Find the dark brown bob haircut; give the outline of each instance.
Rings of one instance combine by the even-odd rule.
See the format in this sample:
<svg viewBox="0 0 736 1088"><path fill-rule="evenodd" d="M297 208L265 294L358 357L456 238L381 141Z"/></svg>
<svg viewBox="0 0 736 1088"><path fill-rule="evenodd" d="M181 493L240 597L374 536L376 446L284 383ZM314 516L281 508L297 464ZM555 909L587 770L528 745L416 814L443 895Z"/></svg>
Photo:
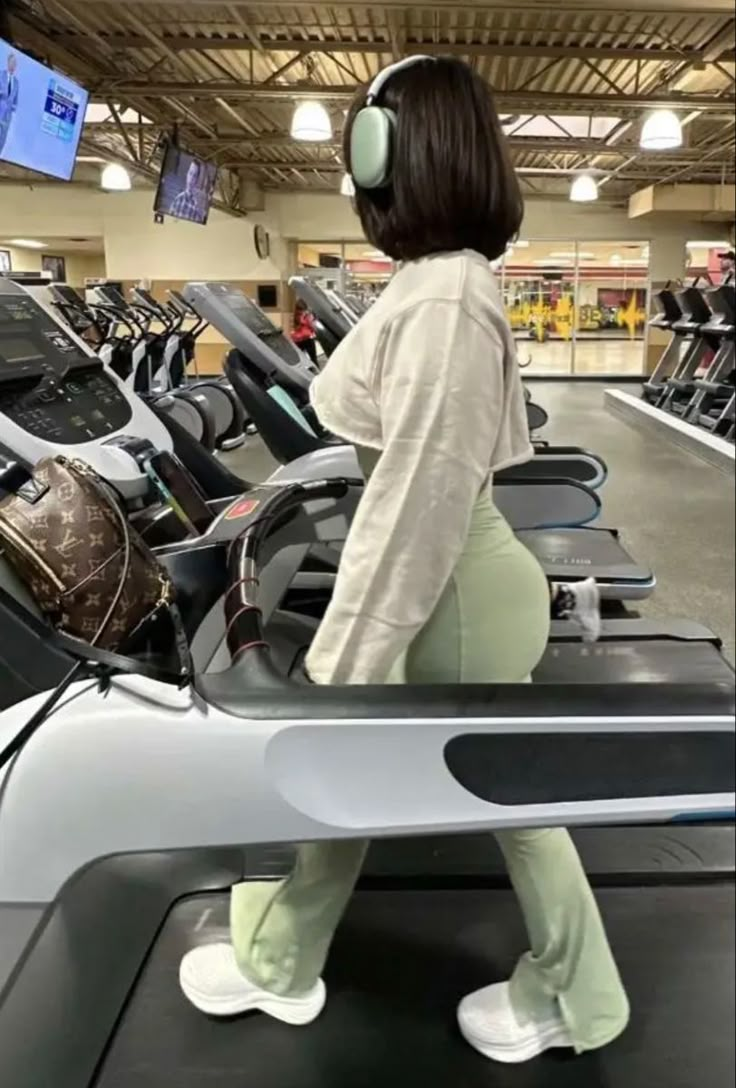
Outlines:
<svg viewBox="0 0 736 1088"><path fill-rule="evenodd" d="M432 254L470 248L493 260L501 256L518 232L523 218L523 200L490 88L466 63L452 57L420 62L395 74L387 83L376 104L388 107L397 114L391 182L386 188L366 190L356 186L355 205L368 241L395 260L413 260ZM344 159L350 173L350 137L355 116L366 102L368 86L356 92L344 128Z"/></svg>

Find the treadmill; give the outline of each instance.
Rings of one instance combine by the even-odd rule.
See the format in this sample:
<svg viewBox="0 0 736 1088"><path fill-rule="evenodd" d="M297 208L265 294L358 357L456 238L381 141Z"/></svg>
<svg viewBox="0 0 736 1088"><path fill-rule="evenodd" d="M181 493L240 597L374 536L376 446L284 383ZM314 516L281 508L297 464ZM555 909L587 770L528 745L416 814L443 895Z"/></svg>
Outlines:
<svg viewBox="0 0 736 1088"><path fill-rule="evenodd" d="M105 693L93 679L74 684L60 707L0 776L0 1083L27 1088L91 1088L271 1085L275 1088L413 1083L524 1084L691 1087L696 1068L702 1083L726 1084L732 1068L731 998L733 931L733 837L734 775L734 697L731 683L492 685L356 688L297 687L278 677L263 645L264 628L253 618L255 641L228 666L213 658L189 691L134 676L114 679ZM459 995L507 973L523 941L517 912L487 830L564 823L577 827L577 842L594 879L634 1008L634 1021L621 1042L570 1063L548 1057L511 1074L473 1055L450 1029ZM331 996L323 1019L299 1033L261 1015L216 1025L187 1007L175 980L180 954L195 943L222 937L230 884L245 879L275 879L288 871L290 842L368 836L378 844L339 935L326 977ZM311 534L304 501L339 494L334 481L318 487L260 488L243 526L220 518L196 553L240 539L228 570L237 579L247 554L266 601L274 603L289 576L283 555ZM43 695L0 716L0 748L15 734ZM158 553L175 577L189 550L173 544ZM241 605L235 594L227 593L229 625Z"/></svg>
<svg viewBox="0 0 736 1088"><path fill-rule="evenodd" d="M330 481L305 488L265 486L224 505L202 539L162 545L156 550L177 583L199 673L194 692L134 676L115 679L105 692L93 676L79 682L13 763L0 769L0 1084L14 1088L231 1088L233 1084L271 1088L387 1084L558 1085L569 1087L728 1084L733 1068L733 832L722 822L733 818L733 672L706 639L711 675L677 662L667 684L645 669L645 646L657 641L654 621L607 621L643 625L639 659L611 655L606 684L595 683L599 648L578 645L578 666L569 680L534 685L359 689L304 688L287 684L276 652L277 676L261 651L244 653L231 665L220 602L228 584L213 580L233 539L249 534L268 641L275 613L309 543L331 531L343 485ZM595 884L634 1007L634 1022L620 1043L569 1063L550 1057L513 1071L490 1065L456 1039L450 1023L459 995L506 974L521 945L520 921L487 828L529 822L570 823ZM291 841L366 834L376 840L363 883L341 928L327 975L331 1003L318 1023L298 1033L262 1016L216 1024L191 1010L177 990L179 954L198 941L221 938L230 884L243 879L274 879L288 871ZM0 290L0 436L33 463L44 455L70 451L92 462L137 508L145 498L144 480L121 437L169 439L143 404L131 432L133 396L116 383L77 387L85 372L101 376L91 355L83 366L71 340L21 289ZM53 651L40 623L17 597L11 636L1 609L0 658L27 640L15 663L39 672L36 705L71 664L62 654L55 673L45 669ZM13 348L20 328L39 354L34 366L58 384L39 423L36 372ZM33 699L0 714L0 750L30 716ZM100 428L96 439L66 425L79 415ZM698 645L697 628L683 622L677 640ZM623 625L612 647L626 642Z"/></svg>
<svg viewBox="0 0 736 1088"><path fill-rule="evenodd" d="M729 283L711 288L708 292L708 301L713 317L703 328L702 332L714 338L720 346L703 378L694 380L695 392L685 416L686 420L717 434L721 434L728 419L728 410L734 398L734 369L736 365L736 286Z"/></svg>
<svg viewBox="0 0 736 1088"><path fill-rule="evenodd" d="M683 345L687 334L677 323L683 320L684 315L669 280L663 289L655 293L654 300L658 312L649 322L649 327L671 333L671 338L649 379L643 384L643 398L647 403L656 404L665 390L666 381L672 376L680 363Z"/></svg>
<svg viewBox="0 0 736 1088"><path fill-rule="evenodd" d="M719 345L717 338L706 330L712 320L713 316L704 294L694 283L677 292L677 300L683 316L671 326L674 332L689 339L688 347L682 354L678 365L670 378L666 379L657 406L684 418L696 391L695 376L708 351L717 352Z"/></svg>
<svg viewBox="0 0 736 1088"><path fill-rule="evenodd" d="M255 382L288 393L299 406L307 404L309 386L318 370L239 289L224 284L198 282L187 284L183 293L187 302L231 344L241 358L228 357L227 375L246 405L246 410L260 429L264 427L265 417L255 418L256 394L249 386ZM566 527L564 513L558 506L558 520L554 528L528 528L519 534L553 580L567 582L596 577L602 597L617 601L646 599L657 584L651 570L633 559L622 545L615 529ZM269 428L262 430L263 436L277 457L287 441L300 454L320 452L324 455L325 475L342 474L354 477L360 474L353 451L347 469L344 460L346 446L335 446L335 439L308 434L303 421L282 406L280 413L273 408ZM555 483L564 488L566 480L558 479ZM517 482L515 468L511 479ZM336 473L336 464L343 465Z"/></svg>

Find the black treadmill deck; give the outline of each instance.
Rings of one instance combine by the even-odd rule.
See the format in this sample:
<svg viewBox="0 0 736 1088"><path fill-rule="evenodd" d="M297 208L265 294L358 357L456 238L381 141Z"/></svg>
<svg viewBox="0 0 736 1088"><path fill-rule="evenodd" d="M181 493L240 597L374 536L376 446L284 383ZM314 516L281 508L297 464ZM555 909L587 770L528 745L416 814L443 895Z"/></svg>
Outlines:
<svg viewBox="0 0 736 1088"><path fill-rule="evenodd" d="M459 886L400 889L388 878L380 889L374 883L356 894L337 936L326 975L330 999L322 1018L307 1028L290 1028L259 1014L228 1021L209 1020L191 1008L179 992L176 973L181 955L195 944L224 938L227 933L227 895L208 895L184 899L172 911L139 980L96 1081L95 1088L397 1088L649 1088L723 1088L733 1082L734 1066L734 898L733 873L725 867L699 872L676 830L657 837L665 883L653 876L657 861L652 852L642 884L618 874L614 885L605 876L597 894L632 1005L632 1023L623 1037L608 1048L576 1058L559 1051L520 1067L499 1066L474 1053L458 1035L453 1012L462 994L508 976L526 943L515 896L505 887L467 887L469 870L480 869L475 849L473 865L458 865ZM381 878L381 846L371 868ZM385 871L396 872L395 857L385 857ZM436 866L447 873L446 858ZM431 876L433 866L418 865Z"/></svg>

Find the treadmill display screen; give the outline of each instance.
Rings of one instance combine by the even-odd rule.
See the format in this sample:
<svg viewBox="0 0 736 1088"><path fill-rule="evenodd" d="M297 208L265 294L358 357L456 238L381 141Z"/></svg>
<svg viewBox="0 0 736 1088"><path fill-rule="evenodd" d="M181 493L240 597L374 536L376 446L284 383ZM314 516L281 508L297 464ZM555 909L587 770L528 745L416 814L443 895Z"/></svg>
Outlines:
<svg viewBox="0 0 736 1088"><path fill-rule="evenodd" d="M84 352L34 299L18 295L0 295L0 431L3 416L30 434L57 443L77 444L114 433L130 421L131 411L126 398L105 371L99 359Z"/></svg>
<svg viewBox="0 0 736 1088"><path fill-rule="evenodd" d="M72 287L66 284L56 284L53 288L53 293L66 302L77 305L83 302L83 300L77 291Z"/></svg>
<svg viewBox="0 0 736 1088"><path fill-rule="evenodd" d="M121 292L114 286L104 285L97 288L101 296L111 305L122 308L127 308L127 304L125 299Z"/></svg>
<svg viewBox="0 0 736 1088"><path fill-rule="evenodd" d="M228 297L226 301L231 307L233 311L246 321L253 332L260 337L268 336L279 331L273 323L244 295L233 292Z"/></svg>
<svg viewBox="0 0 736 1088"><path fill-rule="evenodd" d="M41 360L43 356L34 344L26 340L7 340L3 339L0 343L0 350L2 354L2 360L5 365L16 365L34 361Z"/></svg>

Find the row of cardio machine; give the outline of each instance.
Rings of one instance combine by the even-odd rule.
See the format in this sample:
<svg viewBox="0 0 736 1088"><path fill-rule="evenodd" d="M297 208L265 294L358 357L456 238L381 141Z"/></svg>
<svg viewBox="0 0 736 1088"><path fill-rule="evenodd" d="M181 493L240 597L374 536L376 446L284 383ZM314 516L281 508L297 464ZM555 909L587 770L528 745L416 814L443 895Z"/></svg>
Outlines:
<svg viewBox="0 0 736 1088"><path fill-rule="evenodd" d="M643 386L643 396L647 402L692 424L734 442L736 414L736 283L699 286L699 279L680 287L669 283L655 295L658 312L650 323L651 327L669 331L671 337L649 380Z"/></svg>
<svg viewBox="0 0 736 1088"><path fill-rule="evenodd" d="M68 284L42 283L34 290L51 303L69 325L97 351L102 359L136 393L156 403L158 409L167 412L191 433L209 451L231 451L243 445L247 425L240 401L224 377L199 377L196 356L197 342L208 326L190 308L179 291L169 290L166 303L158 301L148 288L133 287L127 300L118 285L104 283L87 289L85 297Z"/></svg>
<svg viewBox="0 0 736 1088"><path fill-rule="evenodd" d="M189 284L186 301L232 343L225 371L249 412L269 402L312 444L258 487L243 481L168 414L140 395L67 326L52 303L9 281L0 281L0 494L26 486L39 459L61 453L85 460L116 489L128 515L172 576L196 671L186 688L133 673L100 685L94 666L0 775L0 1083L28 1088L98 1088L134 1082L144 1069L147 1088L189 1083L205 1068L209 1084L256 1083L267 1088L306 1083L316 1062L324 1088L381 1076L389 1085L421 1080L487 1085L488 1069L444 1030L455 988L472 989L487 972L492 930L503 935L502 963L519 940L511 900L486 832L507 827L570 825L599 890L640 1026L609 1055L583 1059L582 1083L604 1075L607 1084L664 1083L727 1083L731 1075L732 826L734 799L734 678L713 635L687 620L640 619L628 608L651 591L655 580L626 555L613 533L583 526L524 531L551 579L598 576L611 608L599 645L583 646L566 621L557 621L534 684L337 688L301 685L294 679L328 598L361 485L354 452L323 432L303 408L311 364L240 294L223 284ZM193 943L218 937L227 918L228 889L236 881L275 878L288 872L293 842L358 837L378 841L330 968L331 1006L318 1025L288 1039L266 1017L215 1027L186 1005L176 986L177 959ZM54 641L27 590L0 555L0 751L11 741L77 658L74 647ZM147 456L170 458L169 490L197 524L188 529L143 470ZM160 630L156 644L129 648L142 664L173 650ZM532 474L496 488L555 488L566 480ZM564 458L589 474L598 459L564 451L537 455ZM569 1084L568 1066L547 1068L548 1084ZM398 989L393 963L412 963ZM259 586L257 601L242 599L245 584ZM452 969L437 970L451 951L458 959ZM232 621L245 607L247 631Z"/></svg>

